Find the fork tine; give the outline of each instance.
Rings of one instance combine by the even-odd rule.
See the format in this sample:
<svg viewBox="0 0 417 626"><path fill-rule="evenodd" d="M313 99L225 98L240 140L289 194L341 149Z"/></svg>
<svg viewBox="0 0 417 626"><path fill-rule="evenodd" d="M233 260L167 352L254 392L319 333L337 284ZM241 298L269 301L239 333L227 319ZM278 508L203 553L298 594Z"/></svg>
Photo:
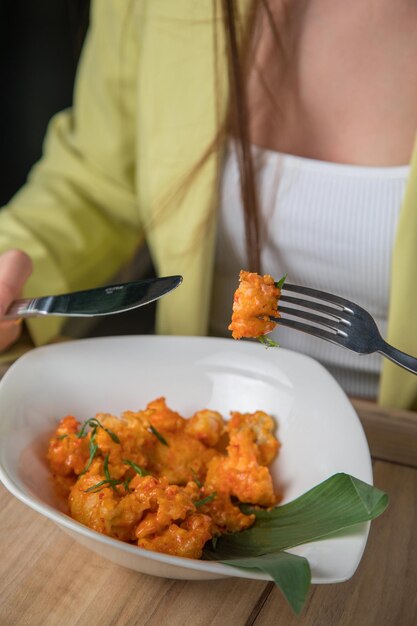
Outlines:
<svg viewBox="0 0 417 626"><path fill-rule="evenodd" d="M318 327L307 324L290 319L282 317L278 318L270 318L272 319L282 326L286 326L290 328L304 332L311 335L331 342L345 347L345 340L347 339L344 334L342 334L338 331L333 333Z"/></svg>
<svg viewBox="0 0 417 626"><path fill-rule="evenodd" d="M340 308L331 307L316 301L304 299L286 295L287 294L281 294L279 300L307 308L308 309L318 311L326 314L338 320L344 319L343 315L350 314L350 312ZM280 311L282 308L280 306Z"/></svg>
<svg viewBox="0 0 417 626"><path fill-rule="evenodd" d="M309 321L332 329L336 332L338 330L337 325L343 323L350 327L350 322L347 321L340 317L332 316L336 319L331 319L327 317L321 315L317 315L308 311L297 309L292 307L280 306L279 310L281 314L285 314L305 319Z"/></svg>
<svg viewBox="0 0 417 626"><path fill-rule="evenodd" d="M307 287L284 283L282 290L286 290L303 294L316 299L323 300L339 305L347 309L352 312L355 310L352 307L356 306L352 302L339 296L323 291Z"/></svg>

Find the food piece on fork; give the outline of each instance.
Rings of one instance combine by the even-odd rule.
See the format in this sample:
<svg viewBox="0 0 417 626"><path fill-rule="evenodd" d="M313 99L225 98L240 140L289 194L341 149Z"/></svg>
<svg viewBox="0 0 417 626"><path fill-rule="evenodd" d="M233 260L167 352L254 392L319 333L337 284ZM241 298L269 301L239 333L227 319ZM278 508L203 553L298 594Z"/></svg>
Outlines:
<svg viewBox="0 0 417 626"><path fill-rule="evenodd" d="M270 318L279 318L278 303L281 291L275 282L273 277L267 274L263 276L242 270L241 269L239 277L239 285L234 295L232 318L231 323L228 328L232 333L233 338L238 339L243 337L250 338L256 338L264 335L272 331L277 323Z"/></svg>

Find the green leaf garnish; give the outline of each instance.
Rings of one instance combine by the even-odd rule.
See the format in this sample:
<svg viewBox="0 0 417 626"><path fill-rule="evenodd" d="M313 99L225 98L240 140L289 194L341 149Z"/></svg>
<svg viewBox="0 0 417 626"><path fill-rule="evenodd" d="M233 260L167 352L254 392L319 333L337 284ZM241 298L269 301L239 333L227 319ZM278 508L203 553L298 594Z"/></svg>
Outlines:
<svg viewBox="0 0 417 626"><path fill-rule="evenodd" d="M144 476L149 475L148 471L142 468L133 462L129 460L125 459L123 459L123 463L129 466L139 475L143 477Z"/></svg>
<svg viewBox="0 0 417 626"><path fill-rule="evenodd" d="M194 502L195 507L197 508L215 499L218 493L214 492L201 499Z"/></svg>
<svg viewBox="0 0 417 626"><path fill-rule="evenodd" d="M68 437L68 434L65 434L61 435L55 438L58 440L62 440Z"/></svg>
<svg viewBox="0 0 417 626"><path fill-rule="evenodd" d="M256 522L252 527L239 533L221 535L218 539L215 549L205 551L206 557L234 566L250 567L268 572L275 581L295 611L299 612L306 595L305 589L307 577L305 565L293 559L293 554L289 557L282 557L283 551L292 547L330 537L351 527L374 519L384 511L388 504L388 497L386 493L348 474L338 473L319 484L291 502L270 510L260 510L247 506L242 506L243 512L256 514Z"/></svg>
<svg viewBox="0 0 417 626"><path fill-rule="evenodd" d="M259 341L268 348L273 347L279 347L279 344L271 339L265 335L260 335L262 336L258 336L257 339Z"/></svg>
<svg viewBox="0 0 417 626"><path fill-rule="evenodd" d="M286 274L278 280L280 281L275 282L275 286L279 289L281 289L283 286L286 280L287 276L287 274Z"/></svg>
<svg viewBox="0 0 417 626"><path fill-rule="evenodd" d="M270 575L285 597L296 614L299 615L303 607L309 591L311 582L311 572L308 560L303 557L282 551L275 554L265 555L261 557L252 557L229 560L225 563L239 568L260 570Z"/></svg>
<svg viewBox="0 0 417 626"><path fill-rule="evenodd" d="M256 517L256 523L250 528L239 533L224 535L218 540L222 553L231 556L256 556L274 552L321 539L356 524L374 519L384 511L388 503L387 494L347 474L338 473L319 484L291 502L268 511L254 509L247 506L242 507L244 513L253 513Z"/></svg>
<svg viewBox="0 0 417 626"><path fill-rule="evenodd" d="M160 442L162 444L168 447L169 447L169 445L165 438L162 436L152 424L150 424L149 429L157 438Z"/></svg>

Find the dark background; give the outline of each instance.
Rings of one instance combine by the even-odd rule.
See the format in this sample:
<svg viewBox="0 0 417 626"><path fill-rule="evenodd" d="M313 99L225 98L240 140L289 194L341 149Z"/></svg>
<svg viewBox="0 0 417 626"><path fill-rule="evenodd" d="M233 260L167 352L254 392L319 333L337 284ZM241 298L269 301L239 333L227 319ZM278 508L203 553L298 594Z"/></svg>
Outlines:
<svg viewBox="0 0 417 626"><path fill-rule="evenodd" d="M4 205L24 183L31 167L41 156L43 140L48 123L53 114L70 106L72 102L74 79L81 49L89 23L90 0L0 0L0 83L1 87L0 114L0 207ZM155 305L151 305L119 315L97 318L93 325L78 323L69 324L66 334L97 336L113 334L139 334L153 332ZM148 254L144 251L133 261L130 269L112 282L120 282L154 275Z"/></svg>
<svg viewBox="0 0 417 626"><path fill-rule="evenodd" d="M0 167L0 205L4 205L24 182L31 167L41 156L42 144L48 122L54 113L71 105L74 79L82 43L88 26L89 0L0 0L0 81L1 86L0 115L1 158Z"/></svg>

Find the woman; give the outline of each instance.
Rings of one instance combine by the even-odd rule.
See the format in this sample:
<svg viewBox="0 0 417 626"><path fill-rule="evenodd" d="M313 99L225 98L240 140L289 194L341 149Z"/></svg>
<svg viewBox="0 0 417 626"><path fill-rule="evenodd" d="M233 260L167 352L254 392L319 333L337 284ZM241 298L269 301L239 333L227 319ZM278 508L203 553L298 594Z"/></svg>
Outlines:
<svg viewBox="0 0 417 626"><path fill-rule="evenodd" d="M242 267L279 274L287 271L292 281L320 287L324 263L329 282L342 295L358 294L343 288L352 273L349 264L352 236L337 240L348 249L343 257L334 249L321 256L323 242L350 226L347 220L338 231L335 215L351 213L358 197L365 217L370 204L367 239L375 238L375 255L364 252L363 263L356 266L362 293L371 295L364 308L381 296L373 283L385 277L378 269L382 258L388 283L392 247L393 256L388 339L401 349L417 354L414 276L417 259L416 165L408 172L417 121L417 82L411 78L417 45L417 11L412 3L357 1L342 5L331 0L253 2L170 0L135 1L109 0L93 4L92 24L79 70L73 110L57 116L51 123L42 161L36 166L27 185L0 214L0 248L26 250L35 268L28 281L29 262L17 252L0 259L6 292L0 299L5 307L21 287L26 295L88 288L110 279L146 237L158 274L184 274L183 287L160 303L156 323L160 333L199 334L217 331L230 311L230 279ZM410 408L417 402L417 378L384 362L380 401ZM323 212L309 213L333 185L333 171L320 167L333 162L349 176L331 201L340 207L334 215L328 205ZM354 364L338 363L347 374L346 389L355 370L372 377L363 395L375 394L380 364L374 362L368 372L358 356ZM29 324L34 343L46 342L58 332L58 321L34 321ZM297 183L311 165L320 166L319 181ZM301 200L285 202L287 190L305 189ZM332 228L310 235L319 214L324 225L332 221ZM3 329L3 346L17 336L16 326ZM382 216L390 215L380 234L377 208L383 199ZM388 291L377 306L387 317ZM374 258L376 267L366 283L362 280ZM289 262L302 257L308 245L304 267ZM334 353L325 364L337 369ZM243 203L235 191L241 183ZM318 347L305 346L316 357ZM237 163L241 172L240 180L234 175ZM297 340L286 336L285 346Z"/></svg>

